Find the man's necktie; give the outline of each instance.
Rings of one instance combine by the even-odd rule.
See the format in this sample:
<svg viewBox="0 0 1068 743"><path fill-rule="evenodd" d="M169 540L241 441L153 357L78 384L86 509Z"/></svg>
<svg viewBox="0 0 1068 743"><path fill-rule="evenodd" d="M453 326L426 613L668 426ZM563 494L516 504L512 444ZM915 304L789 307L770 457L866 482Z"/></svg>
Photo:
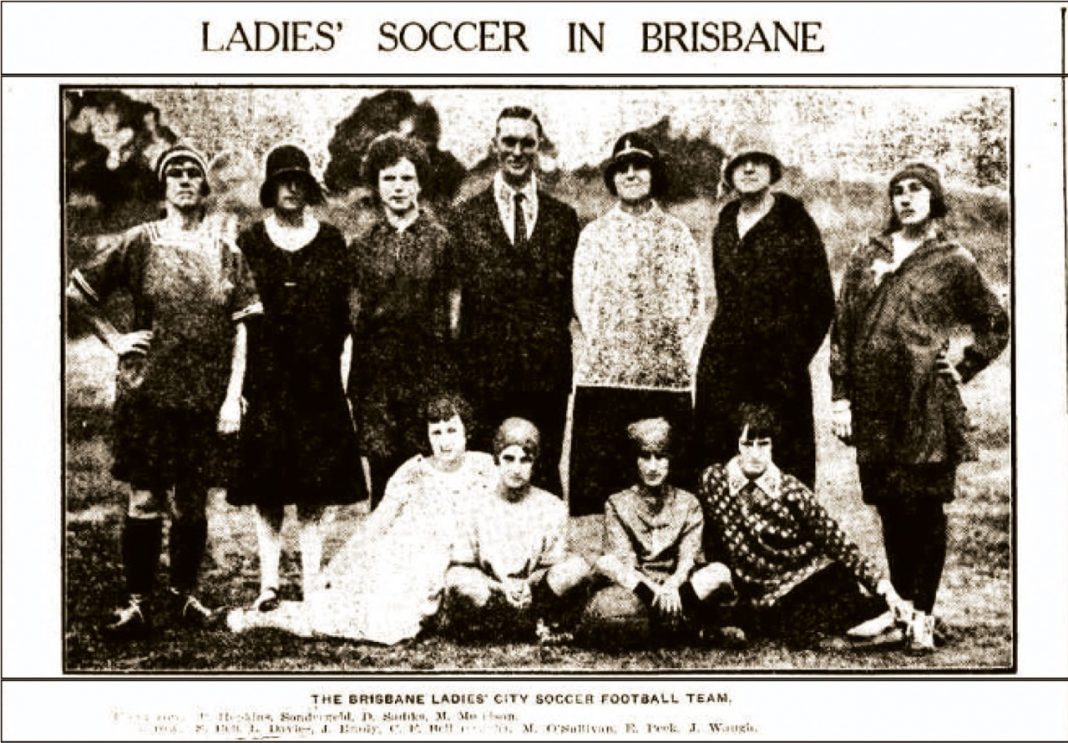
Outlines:
<svg viewBox="0 0 1068 743"><path fill-rule="evenodd" d="M523 208L523 204L524 194L518 192L514 194L514 221L513 244L515 248L519 249L525 247L528 241L527 229L525 215Z"/></svg>

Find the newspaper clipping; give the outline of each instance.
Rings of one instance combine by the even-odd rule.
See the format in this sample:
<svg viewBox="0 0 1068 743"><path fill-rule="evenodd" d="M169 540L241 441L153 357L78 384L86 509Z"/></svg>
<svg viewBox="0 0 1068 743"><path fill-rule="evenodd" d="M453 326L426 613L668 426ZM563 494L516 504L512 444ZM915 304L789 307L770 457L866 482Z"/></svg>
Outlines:
<svg viewBox="0 0 1068 743"><path fill-rule="evenodd" d="M1068 738L1068 529L1066 283L1065 9L1055 3L951 2L69 3L3 3L3 738L24 740L269 739L561 740L1050 739Z"/></svg>

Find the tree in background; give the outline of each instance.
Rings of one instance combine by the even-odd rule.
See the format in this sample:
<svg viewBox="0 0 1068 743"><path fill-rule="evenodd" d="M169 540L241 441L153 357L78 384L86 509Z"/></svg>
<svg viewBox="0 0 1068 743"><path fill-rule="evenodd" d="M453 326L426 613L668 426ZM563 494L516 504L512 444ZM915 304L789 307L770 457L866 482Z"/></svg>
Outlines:
<svg viewBox="0 0 1068 743"><path fill-rule="evenodd" d="M72 197L87 197L108 212L131 202L154 202L159 196L153 169L154 160L163 149L177 140L175 133L161 122L159 109L154 105L133 99L120 91L108 90L67 91L64 99L65 117L65 169L67 192Z"/></svg>
<svg viewBox="0 0 1068 743"><path fill-rule="evenodd" d="M387 90L360 101L350 115L338 123L328 145L329 159L324 176L325 184L332 194L342 195L364 185L360 178L362 160L371 141L380 135L389 132L396 132L419 139L427 149L431 168L431 177L422 185L422 198L439 208L450 203L458 192L467 171L455 156L438 148L441 131L438 113L429 102L417 103L410 92L405 90Z"/></svg>

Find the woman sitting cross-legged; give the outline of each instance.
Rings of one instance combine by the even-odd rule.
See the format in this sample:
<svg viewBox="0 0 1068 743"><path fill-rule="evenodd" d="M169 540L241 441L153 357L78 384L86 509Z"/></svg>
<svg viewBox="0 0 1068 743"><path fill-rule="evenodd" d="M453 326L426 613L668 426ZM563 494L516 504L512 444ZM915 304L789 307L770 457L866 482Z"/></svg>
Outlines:
<svg viewBox="0 0 1068 743"><path fill-rule="evenodd" d="M667 484L672 452L672 428L664 418L653 418L636 421L627 427L639 482L607 499L604 518L604 554L595 561L596 571L613 583L595 594L586 609L582 630L586 640L599 644L638 645L654 639L675 639L697 635L711 608L734 595L729 573L723 565L701 565L702 511L695 495Z"/></svg>
<svg viewBox="0 0 1068 743"><path fill-rule="evenodd" d="M473 636L560 642L568 637L559 629L580 611L587 595L581 588L591 572L584 558L566 553L568 517L567 507L558 497L531 485L531 478L540 448L540 433L531 421L515 417L504 420L494 436L493 445L499 476L495 489L472 497L453 550L453 563L446 574L446 607L449 633Z"/></svg>
<svg viewBox="0 0 1068 743"><path fill-rule="evenodd" d="M824 633L840 634L856 623L871 619L887 608L903 622L912 609L853 543L802 482L779 469L772 460L772 441L777 432L774 414L767 406L744 404L739 411L739 454L727 463L710 466L702 475L699 492L706 520L704 546L708 556L728 566L740 598L733 619L745 632L805 642ZM875 640L876 645L905 640L900 626L889 625Z"/></svg>

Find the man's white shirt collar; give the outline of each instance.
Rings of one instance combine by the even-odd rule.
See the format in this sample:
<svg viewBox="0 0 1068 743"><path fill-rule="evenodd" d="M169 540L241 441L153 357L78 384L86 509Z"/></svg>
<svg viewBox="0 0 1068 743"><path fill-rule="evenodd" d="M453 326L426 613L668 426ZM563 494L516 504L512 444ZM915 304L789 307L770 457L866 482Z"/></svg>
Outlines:
<svg viewBox="0 0 1068 743"><path fill-rule="evenodd" d="M510 239L514 242L513 232L514 228L514 197L516 193L521 193L524 197L523 203L525 221L529 238L533 233L538 213L537 182L536 175L532 174L531 178L519 190L505 182L502 174L498 169L493 180L493 190L500 218L503 226Z"/></svg>

